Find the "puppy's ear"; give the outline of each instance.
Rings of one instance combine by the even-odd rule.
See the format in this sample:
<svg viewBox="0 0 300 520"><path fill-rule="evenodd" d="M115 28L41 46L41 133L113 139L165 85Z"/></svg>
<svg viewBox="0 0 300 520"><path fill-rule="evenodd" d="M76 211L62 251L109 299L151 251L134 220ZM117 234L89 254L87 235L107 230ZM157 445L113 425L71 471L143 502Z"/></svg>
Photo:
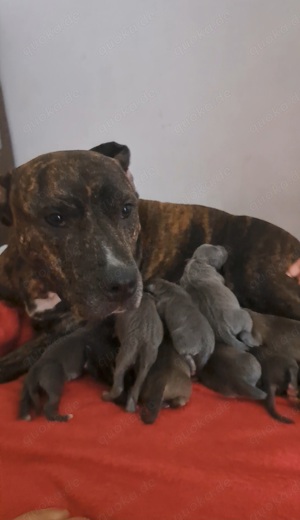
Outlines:
<svg viewBox="0 0 300 520"><path fill-rule="evenodd" d="M10 207L9 200L11 181L11 172L4 174L0 174L0 221L5 225L10 227L13 223L13 218L12 213Z"/></svg>
<svg viewBox="0 0 300 520"><path fill-rule="evenodd" d="M122 145L113 141L113 142L104 143L94 147L91 150L112 158L118 161L122 168L127 172L129 167L130 161L130 150L126 145Z"/></svg>

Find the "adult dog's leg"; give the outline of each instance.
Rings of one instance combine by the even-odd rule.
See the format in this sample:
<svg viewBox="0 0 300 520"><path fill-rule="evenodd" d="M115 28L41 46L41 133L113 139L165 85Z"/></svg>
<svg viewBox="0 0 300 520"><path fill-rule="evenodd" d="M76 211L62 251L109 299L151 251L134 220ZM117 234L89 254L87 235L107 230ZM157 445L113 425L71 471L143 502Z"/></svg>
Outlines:
<svg viewBox="0 0 300 520"><path fill-rule="evenodd" d="M29 370L30 367L38 360L49 345L50 345L59 338L67 334L74 332L81 324L70 313L66 313L61 320L54 324L49 332L40 333L38 336L27 342L21 347L13 351L0 359L0 383L4 383L15 379Z"/></svg>

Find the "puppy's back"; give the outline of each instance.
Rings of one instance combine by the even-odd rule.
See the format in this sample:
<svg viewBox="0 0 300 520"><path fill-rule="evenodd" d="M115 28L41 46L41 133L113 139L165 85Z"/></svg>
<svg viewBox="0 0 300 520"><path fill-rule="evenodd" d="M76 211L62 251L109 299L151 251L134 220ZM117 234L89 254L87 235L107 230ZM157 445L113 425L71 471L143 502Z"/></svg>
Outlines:
<svg viewBox="0 0 300 520"><path fill-rule="evenodd" d="M148 343L159 344L162 338L163 332L163 326L157 311L153 297L149 293L144 293L140 304L139 308L125 312L116 316L116 332L121 342L124 341L136 341Z"/></svg>

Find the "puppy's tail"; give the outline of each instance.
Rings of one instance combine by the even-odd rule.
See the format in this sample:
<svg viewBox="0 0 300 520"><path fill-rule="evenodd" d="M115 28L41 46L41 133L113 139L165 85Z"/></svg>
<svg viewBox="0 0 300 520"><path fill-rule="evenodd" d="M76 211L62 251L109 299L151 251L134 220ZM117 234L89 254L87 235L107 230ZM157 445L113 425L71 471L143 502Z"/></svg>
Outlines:
<svg viewBox="0 0 300 520"><path fill-rule="evenodd" d="M245 381L241 381L237 384L235 389L239 396L253 400L262 400L266 399L267 395L264 391L259 388L255 386L251 385Z"/></svg>
<svg viewBox="0 0 300 520"><path fill-rule="evenodd" d="M270 385L267 389L267 396L265 401L265 405L267 410L271 417L280 422L287 424L293 424L294 422L293 420L278 413L275 408L275 397L276 389L277 388L272 385Z"/></svg>

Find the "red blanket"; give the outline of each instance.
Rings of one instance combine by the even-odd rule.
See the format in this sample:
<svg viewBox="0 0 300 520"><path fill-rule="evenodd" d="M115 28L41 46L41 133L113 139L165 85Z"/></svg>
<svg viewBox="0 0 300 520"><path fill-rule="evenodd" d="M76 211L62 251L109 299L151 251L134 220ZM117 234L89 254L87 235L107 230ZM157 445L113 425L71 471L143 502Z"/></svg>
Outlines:
<svg viewBox="0 0 300 520"><path fill-rule="evenodd" d="M191 401L183 410L163 410L153 426L142 425L137 415L128 414L112 404L102 402L100 396L102 388L87 377L66 385L61 407L63 413L72 412L75 418L66 424L49 423L42 417L27 423L16 419L21 380L0 387L1 428L0 433L0 520L9 520L28 510L53 506L67 508L75 515L85 515L94 520L234 520L299 519L300 480L299 417L285 400L278 398L278 408L280 412L295 418L295 425L283 425L272 420L260 404L225 399L198 385L194 385Z"/></svg>

